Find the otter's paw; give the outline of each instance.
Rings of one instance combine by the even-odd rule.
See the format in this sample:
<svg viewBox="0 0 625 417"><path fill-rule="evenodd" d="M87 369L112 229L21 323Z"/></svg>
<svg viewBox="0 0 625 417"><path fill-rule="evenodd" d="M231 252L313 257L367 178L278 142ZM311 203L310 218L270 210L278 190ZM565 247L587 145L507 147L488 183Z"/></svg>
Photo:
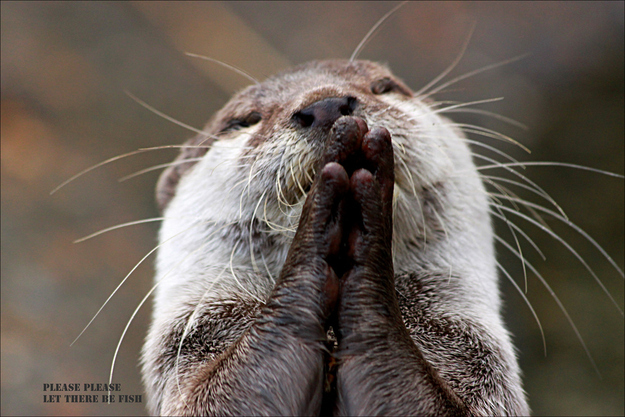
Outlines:
<svg viewBox="0 0 625 417"><path fill-rule="evenodd" d="M268 304L272 304L272 300L277 301L279 305L284 305L286 300L295 308L302 309L307 308L313 310L323 321L330 315L336 303L339 289L338 277L328 263L329 259L338 256L343 233L342 221L339 215L342 202L349 188L349 180L347 174L341 165L332 162L325 165L315 180L304 205L297 231L290 248L278 281Z"/></svg>
<svg viewBox="0 0 625 417"><path fill-rule="evenodd" d="M320 161L322 166L313 184L303 207L297 231L291 246L281 274L281 279L277 286L286 287L296 295L295 287L314 285L321 294L321 302L322 318L327 319L331 313L338 298L339 288L338 277L347 270L345 252L347 232L344 217L346 206L345 198L349 189L349 174L362 165L362 147L366 140L368 128L364 120L356 117L342 117L333 124L324 147L324 153ZM314 295L311 301L316 302Z"/></svg>
<svg viewBox="0 0 625 417"><path fill-rule="evenodd" d="M362 166L351 175L349 195L347 200L350 223L345 226L348 230L346 256L352 266L341 279L341 289L338 313L339 330L341 337L347 337L369 331L376 333L386 331L389 327L402 324L395 294L392 258L392 206L394 179L394 169L392 144L389 132L383 128L374 128L364 136L360 151L360 162Z"/></svg>

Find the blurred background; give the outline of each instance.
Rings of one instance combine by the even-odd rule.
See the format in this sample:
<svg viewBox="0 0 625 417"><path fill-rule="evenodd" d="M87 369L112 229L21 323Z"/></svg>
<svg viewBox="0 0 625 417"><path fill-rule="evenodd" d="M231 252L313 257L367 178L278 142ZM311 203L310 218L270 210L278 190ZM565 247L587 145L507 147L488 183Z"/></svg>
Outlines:
<svg viewBox="0 0 625 417"><path fill-rule="evenodd" d="M246 86L248 80L218 65L184 55L187 51L231 63L260 79L291 65L314 59L348 58L365 34L396 2L1 2L1 179L2 415L145 415L145 404L43 403L43 383L107 383L114 351L126 323L152 284L152 257L145 260L77 342L69 346L121 280L156 243L157 222L116 230L76 245L72 241L111 225L158 216L153 199L157 170L120 183L119 177L174 159L177 151L169 149L136 154L89 172L51 196L50 191L76 173L109 158L142 148L181 143L194 134L146 110L124 93L128 91L168 115L199 129L233 92ZM527 57L459 82L436 94L439 100L463 102L503 97L500 101L473 107L517 119L527 130L481 114L461 112L449 115L460 122L476 124L511 136L532 150L531 156L513 145L473 136L524 161L560 161L624 174L624 17L623 2L417 2L406 4L379 29L359 57L386 63L416 91L438 75L457 57L474 23L475 30L463 59L447 80L526 53ZM541 334L529 310L512 285L502 278L506 320L517 345L531 407L535 415L624 415L624 319L582 264L561 243L518 217L514 221L533 238L548 258L544 262L526 241L522 243L523 252L549 282L574 320L599 370L599 376L560 309L534 275L528 275L528 295L546 332L547 356L543 354ZM560 205L572 221L592 236L623 269L624 211L623 179L562 167L527 167L522 173L545 189ZM122 394L143 394L138 367L139 352L149 323L150 299L131 324L118 355L113 381L122 384ZM623 278L598 251L579 234L552 217L544 220L588 262L623 310ZM524 270L503 246L498 246L500 261L522 287ZM517 187L518 194L546 207L550 203ZM497 224L499 235L513 243L506 225ZM476 151L491 157L495 155L476 146Z"/></svg>

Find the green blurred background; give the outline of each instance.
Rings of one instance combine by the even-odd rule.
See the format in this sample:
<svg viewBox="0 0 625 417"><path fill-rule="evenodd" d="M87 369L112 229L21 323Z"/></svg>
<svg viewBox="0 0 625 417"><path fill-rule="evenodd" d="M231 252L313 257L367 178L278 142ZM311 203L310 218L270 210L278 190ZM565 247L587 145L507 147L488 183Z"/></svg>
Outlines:
<svg viewBox="0 0 625 417"><path fill-rule="evenodd" d="M120 183L117 179L140 169L171 160L177 151L161 150L126 158L91 172L51 196L50 191L72 175L103 160L144 147L179 144L193 134L140 107L123 92L128 91L175 118L198 128L247 80L219 66L183 55L186 51L233 63L260 79L290 65L314 59L347 58L371 26L397 2L258 2L208 3L92 2L2 2L1 38L2 283L2 415L144 415L144 404L43 404L43 383L107 382L112 358L119 336L138 303L151 287L151 258L140 267L73 347L69 345L127 272L156 244L156 223L117 230L77 245L71 241L114 224L158 216L153 199L157 171ZM454 120L481 125L508 134L533 150L529 156L512 145L474 137L524 160L569 162L624 174L623 56L624 18L623 2L417 2L407 4L378 31L360 57L385 62L416 91L445 69L456 58L474 23L475 31L465 56L450 78L529 52L526 58L460 82L436 95L439 100L466 101L505 97L502 101L475 107L511 117L529 126L527 131L480 114L453 113ZM546 278L574 319L601 373L599 378L556 303L531 274L528 295L545 329L548 354L543 356L541 335L528 309L510 284L502 281L506 318L517 345L532 409L536 415L624 415L624 320L573 254L538 228L516 220L546 254L546 263L523 241L524 253ZM623 268L623 180L569 168L529 167L522 172L550 193L575 223L590 233ZM119 353L113 381L122 384L122 394L142 394L137 360L151 310L148 302L134 320ZM549 225L585 258L623 309L624 281L591 244L555 219L545 218ZM523 282L522 266L499 246L500 261L519 283ZM512 243L507 226L497 225L500 235ZM517 190L519 194L545 206L539 197Z"/></svg>

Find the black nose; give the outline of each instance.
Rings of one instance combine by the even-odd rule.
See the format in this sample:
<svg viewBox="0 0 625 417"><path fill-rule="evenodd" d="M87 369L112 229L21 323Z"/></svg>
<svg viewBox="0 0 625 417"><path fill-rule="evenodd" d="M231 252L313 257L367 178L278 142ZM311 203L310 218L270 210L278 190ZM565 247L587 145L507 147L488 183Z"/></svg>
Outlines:
<svg viewBox="0 0 625 417"><path fill-rule="evenodd" d="M301 110L293 115L294 121L302 127L307 128L311 127L314 128L319 127L329 129L339 117L353 114L357 104L357 100L353 97L349 96L345 97L327 98L316 102Z"/></svg>

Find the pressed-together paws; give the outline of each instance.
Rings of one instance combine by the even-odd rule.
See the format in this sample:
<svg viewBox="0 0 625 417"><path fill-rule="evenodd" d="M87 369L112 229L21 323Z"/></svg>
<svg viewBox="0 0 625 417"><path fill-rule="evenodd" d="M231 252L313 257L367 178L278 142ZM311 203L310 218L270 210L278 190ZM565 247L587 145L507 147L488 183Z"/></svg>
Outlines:
<svg viewBox="0 0 625 417"><path fill-rule="evenodd" d="M331 315L339 295L339 278L346 270L345 246L347 233L345 217L351 215L346 212L348 201L347 197L350 185L349 173L360 166L361 148L368 127L361 118L343 117L334 124L328 137L321 162L321 168L313 183L303 207L298 228L285 262L276 290L287 289L296 295L302 287L313 288L321 292L320 297L322 319L326 319ZM305 290L302 295L310 293Z"/></svg>
<svg viewBox="0 0 625 417"><path fill-rule="evenodd" d="M319 293L322 319L327 319L339 302L339 333L343 333L342 322L349 327L350 317L357 321L362 309L375 305L388 303L389 292L394 296L391 247L392 235L392 205L394 178L393 152L390 134L384 127L369 130L364 120L356 117L342 117L336 121L328 136L319 172L312 186L303 208L298 228L282 271L278 287L288 288L295 295L300 287L314 287ZM362 298L368 295L377 301ZM340 320L343 314L347 320Z"/></svg>
<svg viewBox="0 0 625 417"><path fill-rule="evenodd" d="M363 138L360 153L361 166L351 175L349 192L347 197L351 222L346 226L348 238L346 248L346 256L351 266L341 278L341 288L338 306L338 330L339 338L362 337L365 333L388 334L388 329L403 325L395 294L392 255L392 212L394 177L394 167L392 143L389 132L383 128L372 128ZM348 345L339 344L340 351Z"/></svg>

